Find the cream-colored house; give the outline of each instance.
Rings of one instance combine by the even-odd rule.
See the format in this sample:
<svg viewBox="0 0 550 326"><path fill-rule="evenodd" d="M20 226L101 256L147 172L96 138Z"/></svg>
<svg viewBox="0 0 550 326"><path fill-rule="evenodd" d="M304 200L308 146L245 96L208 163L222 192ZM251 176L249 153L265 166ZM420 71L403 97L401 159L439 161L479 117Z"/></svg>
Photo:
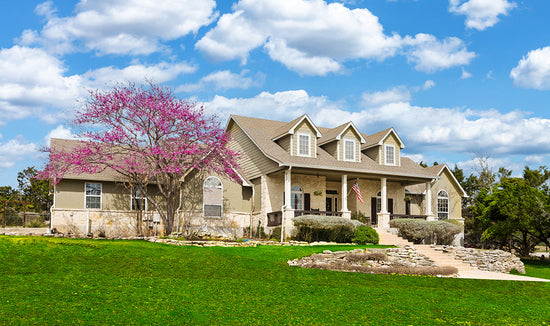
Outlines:
<svg viewBox="0 0 550 326"><path fill-rule="evenodd" d="M400 153L406 146L395 130L390 128L371 135L362 134L351 121L334 128L318 127L306 114L290 122L276 121L231 115L225 129L232 137L231 148L241 154L239 160L242 183L200 172L187 176L176 223L177 231L199 230L208 233L233 233L238 236L246 226L263 227L269 229L282 225L285 236L291 235L293 217L306 214L341 216L351 218L352 213L359 212L371 217L371 223L381 228L388 228L390 219L406 216L431 220L440 219L461 219L461 200L466 194L446 165L423 168ZM79 232L96 233L104 230L109 234L130 234L136 230L136 221L146 221L145 228L158 227L159 219L145 199L107 171L97 175L67 176L55 186L55 202L52 211L52 226L63 231L70 228ZM358 187L362 201L353 189L354 183ZM139 217L136 212L139 207L146 208ZM57 143L69 141L55 139ZM154 194L153 185L149 194Z"/></svg>

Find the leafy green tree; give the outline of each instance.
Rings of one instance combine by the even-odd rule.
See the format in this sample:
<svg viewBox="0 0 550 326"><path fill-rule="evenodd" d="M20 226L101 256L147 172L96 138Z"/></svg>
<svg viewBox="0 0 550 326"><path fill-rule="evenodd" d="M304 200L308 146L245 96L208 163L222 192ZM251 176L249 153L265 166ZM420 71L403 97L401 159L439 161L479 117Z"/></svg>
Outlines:
<svg viewBox="0 0 550 326"><path fill-rule="evenodd" d="M477 207L478 218L485 223L489 224L487 228L483 231L482 239L497 241L504 247L508 247L510 251L515 250L522 256L527 256L533 251L536 244L541 240L537 230L544 227L547 223L547 215L548 199L545 194L541 191L532 187L528 181L520 178L504 178L502 182L496 187L494 192L489 195L479 202L479 207Z"/></svg>
<svg viewBox="0 0 550 326"><path fill-rule="evenodd" d="M18 173L17 179L19 191L22 196L22 200L30 202L34 211L39 212L47 211L53 203L53 197L50 193L49 189L49 181L36 179L38 172L35 167L29 167Z"/></svg>
<svg viewBox="0 0 550 326"><path fill-rule="evenodd" d="M546 166L540 166L537 170L532 170L526 165L523 172L523 178L528 181L531 186L532 187L540 189L548 189L548 186L545 184L550 177L550 172Z"/></svg>

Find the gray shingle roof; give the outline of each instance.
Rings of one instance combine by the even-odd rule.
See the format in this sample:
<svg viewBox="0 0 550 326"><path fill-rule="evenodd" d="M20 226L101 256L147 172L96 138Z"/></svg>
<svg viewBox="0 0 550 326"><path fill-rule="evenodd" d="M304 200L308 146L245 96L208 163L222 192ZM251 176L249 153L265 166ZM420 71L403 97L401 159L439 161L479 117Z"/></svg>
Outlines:
<svg viewBox="0 0 550 326"><path fill-rule="evenodd" d="M432 178L436 175L430 171L425 170L413 161L405 157L401 157L401 166L389 166L381 165L377 163L364 154L361 154L361 163L340 161L318 146L316 158L296 156L292 156L274 141L271 140L281 135L279 133L290 124L285 122L263 119L232 115L231 119L236 122L266 156L283 166L292 165L298 167L303 167L347 171L358 173L369 173L395 175L425 178ZM379 142L391 128L385 130L370 136L362 134L364 138L368 138L372 142ZM326 128L318 127L324 138L335 134L342 126L334 128ZM295 123L297 120L291 121Z"/></svg>

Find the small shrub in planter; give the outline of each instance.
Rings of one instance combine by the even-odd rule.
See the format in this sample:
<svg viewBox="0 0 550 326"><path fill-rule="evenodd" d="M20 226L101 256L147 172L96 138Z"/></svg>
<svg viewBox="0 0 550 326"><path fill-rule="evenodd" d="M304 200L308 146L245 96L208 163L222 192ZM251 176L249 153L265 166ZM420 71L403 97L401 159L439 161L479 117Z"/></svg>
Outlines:
<svg viewBox="0 0 550 326"><path fill-rule="evenodd" d="M352 240L354 243L363 245L368 243L377 244L379 243L379 236L377 232L372 227L368 226L360 226L356 228L354 237Z"/></svg>
<svg viewBox="0 0 550 326"><path fill-rule="evenodd" d="M313 242L316 241L326 241L342 243L349 243L353 237L356 227L363 224L357 221L345 218L330 216L304 215L305 216L295 217L293 221L296 228L294 238L299 241Z"/></svg>

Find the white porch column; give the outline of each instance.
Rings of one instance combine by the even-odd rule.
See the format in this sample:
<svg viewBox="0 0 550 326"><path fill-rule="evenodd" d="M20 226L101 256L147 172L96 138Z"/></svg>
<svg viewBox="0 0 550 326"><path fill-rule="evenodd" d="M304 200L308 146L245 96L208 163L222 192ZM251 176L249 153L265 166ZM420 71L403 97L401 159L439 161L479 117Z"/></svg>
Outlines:
<svg viewBox="0 0 550 326"><path fill-rule="evenodd" d="M381 178L381 213L388 213L387 210L387 179L385 178Z"/></svg>
<svg viewBox="0 0 550 326"><path fill-rule="evenodd" d="M431 181L427 182L426 183L426 202L425 200L426 205L426 209L425 209L427 217L426 219L429 221L431 221L435 220L435 216L433 215L432 208L432 198Z"/></svg>
<svg viewBox="0 0 550 326"><path fill-rule="evenodd" d="M387 179L385 178L381 178L381 210L378 214L378 228L384 229L388 229L389 227L390 215L387 210Z"/></svg>
<svg viewBox="0 0 550 326"><path fill-rule="evenodd" d="M341 192L342 193L341 200L341 207L342 217L349 218L351 219L351 213L348 209L347 205L348 199L348 198L347 175L345 173L343 176L342 174L341 187L342 187Z"/></svg>
<svg viewBox="0 0 550 326"><path fill-rule="evenodd" d="M284 200L282 208L282 214L281 237L281 242L290 237L292 233L293 229L293 225L294 211L291 204L291 166L285 171L284 180L284 190L285 188Z"/></svg>
<svg viewBox="0 0 550 326"><path fill-rule="evenodd" d="M283 206L287 208L291 208L292 207L291 202L291 168L287 169L289 170L285 170L284 181L284 191L285 193Z"/></svg>

